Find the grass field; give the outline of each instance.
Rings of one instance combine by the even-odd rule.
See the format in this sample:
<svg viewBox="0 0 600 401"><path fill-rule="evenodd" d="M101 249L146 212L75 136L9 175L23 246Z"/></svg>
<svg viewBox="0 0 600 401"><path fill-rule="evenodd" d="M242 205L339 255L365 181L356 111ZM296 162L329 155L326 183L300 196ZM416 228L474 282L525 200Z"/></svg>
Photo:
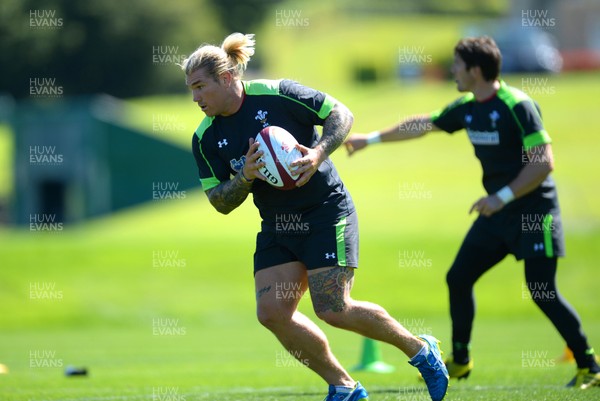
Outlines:
<svg viewBox="0 0 600 401"><path fill-rule="evenodd" d="M60 231L44 232L4 228L0 232L0 301L3 307L0 316L0 363L7 365L11 373L0 376L0 399L22 401L59 400L321 400L326 388L315 375L291 362L272 336L255 321L251 258L258 217L250 201L227 217L213 211L200 191L188 191L186 199L153 203L81 225L65 226ZM348 159L341 151L333 157L355 200L361 220L361 261L353 296L379 303L411 330L434 333L448 350L449 328L444 275L472 218L466 214L469 204L481 194L478 166L463 135L452 137L441 135L409 143L376 148ZM473 341L476 370L468 381L452 385L447 400L597 400L599 391L575 392L561 388L574 374L574 365L559 362L564 346L556 332L523 293L522 267L509 258L481 279L477 288L478 314ZM600 315L598 311L595 249L600 245L599 193L589 174L597 163L594 154L598 141L585 116L593 115L593 77L567 75L550 79L560 96L538 96L554 141L558 167L555 174L561 193L569 254L558 273L563 294L577 307L592 344L600 342ZM335 95L352 105L358 132L393 123L401 115L439 107L456 96L451 84L426 84L417 86L367 87ZM357 372L354 376L370 389L373 400L427 400L424 389L402 355L387 345L381 345L384 360L398 368L390 375ZM191 124L200 117L193 104L183 97L134 101L136 117L177 109L182 121ZM362 338L323 325L341 362L349 368L359 362ZM88 378L64 377L66 365L85 366L90 370ZM406 186L420 190L421 199L401 196ZM411 257L427 262L427 268L404 267ZM188 133L175 133L172 139L187 144ZM302 301L301 310L314 317L308 301ZM385 114L382 110L386 107L403 112ZM148 117L135 123L141 127L148 122ZM520 82L521 77L507 77L509 81ZM580 102L567 101L579 96Z"/></svg>
<svg viewBox="0 0 600 401"><path fill-rule="evenodd" d="M0 374L0 401L109 400L197 401L322 400L327 387L316 376L290 359L272 335L255 320L251 254L260 221L250 200L227 217L214 212L200 191L187 191L185 199L154 202L93 221L42 233L23 228L0 227L0 363L8 366L9 374ZM361 262L353 297L378 302L411 331L431 333L443 340L442 348L449 351L449 323L445 274L473 217L466 211L481 194L480 169L465 135L434 134L415 142L377 147L349 159L341 149L332 156L357 205L361 227ZM444 82L400 83L393 78L398 48L406 43L421 46L435 58L443 56L461 33L462 19L352 18L336 15L334 9L301 8L310 23L310 30L285 30L268 23L257 35L260 48L281 48L281 53L262 54L266 77L291 77L328 92L348 105L355 115L355 132L365 132L390 125L411 114L432 111L458 97L453 84ZM600 322L596 251L600 246L600 188L597 177L600 124L595 119L600 82L597 74L565 74L558 76L507 76L507 83L530 90L542 107L546 127L553 138L557 180L565 225L568 257L562 261L559 276L560 290L578 310L591 343L600 349ZM465 401L600 400L600 388L582 392L562 388L575 372L573 364L560 362L565 344L523 291L523 268L510 257L482 278L477 287L478 314L472 340L476 368L467 382L453 383L446 400ZM188 95L147 97L128 101L129 124L188 148L191 134L203 116ZM424 401L429 399L405 357L388 345L380 344L384 360L398 368L394 374L354 373L371 393L371 400ZM359 363L363 338L319 323L330 339L334 352L346 367ZM0 127L0 197L8 197L10 139ZM381 80L369 86L349 82L352 63L377 65ZM177 121L177 130L161 131L152 127L155 115ZM88 368L88 377L66 377L63 372L68 365ZM302 300L300 309L314 319L309 300ZM345 27L333 31L325 22L332 19ZM425 267L406 267L411 262L424 262ZM436 30L422 29L435 24Z"/></svg>
<svg viewBox="0 0 600 401"><path fill-rule="evenodd" d="M12 261L3 271L2 360L12 371L0 377L2 395L8 400L169 399L201 400L320 399L323 386L315 377L286 358L270 334L255 323L249 258L256 221L249 205L225 218L210 212L200 193L190 193L189 199L128 212L81 227L66 227L63 232L41 233L4 232L2 237L3 249L2 260ZM596 399L597 393L577 393L560 388L573 372L573 365L558 363L563 343L529 301L523 299L520 275L512 263L505 263L482 280L478 289L480 314L473 339L478 368L469 381L452 387L448 400L493 400ZM379 302L408 327L438 335L447 344L449 334L442 274L452 255L456 240L444 235L436 239L411 228L414 218L389 241L363 218L363 267L358 276L356 296ZM384 359L399 368L393 375L355 374L372 391L374 400L426 400L412 370L399 353L383 345ZM594 265L589 263L570 273L562 290L579 307L592 341L597 341L600 331L593 289L578 285L590 276ZM355 335L323 326L342 362L349 367L358 362L362 340ZM395 259L399 249L423 249L434 262L429 269L401 269ZM156 267L156 252L177 252L168 257L185 260L185 267ZM67 378L62 375L64 366L86 366L91 372L89 378ZM583 248L570 262L590 258L593 250L588 239L575 237L570 240ZM43 283L55 286L45 295L63 295L59 300L42 299L37 288ZM154 322L158 319L172 319L167 332ZM302 309L312 316L307 301L302 303ZM163 394L175 391L179 398L168 398ZM421 300L424 292L430 302Z"/></svg>

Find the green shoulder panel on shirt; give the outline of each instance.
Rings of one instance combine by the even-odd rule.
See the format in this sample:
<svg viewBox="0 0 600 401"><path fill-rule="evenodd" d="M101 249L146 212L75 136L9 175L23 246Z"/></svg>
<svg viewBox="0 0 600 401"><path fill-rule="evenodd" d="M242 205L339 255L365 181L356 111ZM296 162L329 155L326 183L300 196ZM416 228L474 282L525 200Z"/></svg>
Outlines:
<svg viewBox="0 0 600 401"><path fill-rule="evenodd" d="M220 184L220 181L217 179L213 169L205 155L202 149L201 141L203 136L206 131L212 124L214 117L205 117L200 124L196 131L196 136L198 137L199 147L199 151L206 164L208 165L212 173L212 177L205 178L200 180L203 190L205 191L214 187Z"/></svg>
<svg viewBox="0 0 600 401"><path fill-rule="evenodd" d="M318 118L324 119L330 114L334 107L337 102L337 100L331 96L326 93L324 100L319 110L316 110L304 103L292 97L283 95L281 96L300 105L308 109L317 114Z"/></svg>
<svg viewBox="0 0 600 401"><path fill-rule="evenodd" d="M245 92L248 95L278 95L303 106L309 109L318 115L319 118L324 119L329 115L337 102L338 101L327 93L318 111L312 108L306 103L298 99L288 95L280 90L280 85L283 80L279 80L257 79L258 80L246 81L242 81L244 86Z"/></svg>
<svg viewBox="0 0 600 401"><path fill-rule="evenodd" d="M201 122L195 132L199 140L201 140L206 130L211 126L214 119L214 117L205 117Z"/></svg>
<svg viewBox="0 0 600 401"><path fill-rule="evenodd" d="M508 107L523 136L523 144L526 150L528 150L535 146L550 143L552 142L550 137L546 130L541 130L525 136L525 132L524 128L514 112L514 107L522 102L528 102L531 104L531 108L541 121L542 120L537 108L529 95L518 89L507 85L504 81L500 81L500 88L497 93L497 95Z"/></svg>
<svg viewBox="0 0 600 401"><path fill-rule="evenodd" d="M444 108L432 112L429 116L433 123L437 119L442 115L455 108L463 104L474 101L475 97L474 97L473 93L470 93L460 98L459 98L449 105Z"/></svg>
<svg viewBox="0 0 600 401"><path fill-rule="evenodd" d="M279 95L279 85L281 80L277 80L257 79L259 80L246 81L242 81L245 89L245 93L249 95Z"/></svg>
<svg viewBox="0 0 600 401"><path fill-rule="evenodd" d="M527 94L516 88L508 86L504 81L500 81L500 87L496 95L506 104L512 109L519 103L523 101L527 101L532 102L531 98Z"/></svg>
<svg viewBox="0 0 600 401"><path fill-rule="evenodd" d="M532 102L528 95L521 91L515 88L507 86L504 81L500 81L500 88L497 93L498 98L502 100L506 104L519 128L521 136L525 135L524 128L516 115L514 111L514 107L521 102L526 101Z"/></svg>

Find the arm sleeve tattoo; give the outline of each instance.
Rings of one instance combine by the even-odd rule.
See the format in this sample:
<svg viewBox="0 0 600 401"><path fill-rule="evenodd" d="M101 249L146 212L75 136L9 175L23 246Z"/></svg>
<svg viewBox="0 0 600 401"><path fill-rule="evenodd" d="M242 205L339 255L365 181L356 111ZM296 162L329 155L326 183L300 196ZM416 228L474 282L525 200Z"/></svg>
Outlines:
<svg viewBox="0 0 600 401"><path fill-rule="evenodd" d="M351 128L353 121L353 114L344 105L337 103L323 124L323 131L321 139L317 145L323 149L327 155L329 155L342 144Z"/></svg>
<svg viewBox="0 0 600 401"><path fill-rule="evenodd" d="M227 214L242 204L248 196L252 187L252 183L244 182L239 173L230 180L222 183L217 186L206 191L209 200L216 210L223 214Z"/></svg>

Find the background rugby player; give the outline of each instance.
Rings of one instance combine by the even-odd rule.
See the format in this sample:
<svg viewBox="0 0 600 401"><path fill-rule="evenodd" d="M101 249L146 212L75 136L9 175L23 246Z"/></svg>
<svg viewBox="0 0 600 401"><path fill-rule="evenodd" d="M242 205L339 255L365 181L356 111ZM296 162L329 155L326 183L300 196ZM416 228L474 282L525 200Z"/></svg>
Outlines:
<svg viewBox="0 0 600 401"><path fill-rule="evenodd" d="M474 366L469 354L472 327L475 313L474 284L484 273L510 254L525 263L525 278L533 300L553 324L573 352L578 368L577 374L568 385L585 389L600 384L600 371L575 311L560 294L556 286L557 257L564 256L564 241L559 207L555 184L550 174L554 166L550 137L544 128L538 106L527 95L498 79L501 63L501 54L493 39L486 37L460 39L454 50L454 62L451 68L459 91L468 93L443 109L427 115L411 117L384 131L351 135L345 144L350 155L372 143L397 141L418 138L429 132L442 130L450 133L465 129L483 169L483 185L487 194L474 202L469 211L480 213L465 238L447 275L452 326L453 356L446 361L450 377L467 377ZM539 287L552 297L539 293Z"/></svg>

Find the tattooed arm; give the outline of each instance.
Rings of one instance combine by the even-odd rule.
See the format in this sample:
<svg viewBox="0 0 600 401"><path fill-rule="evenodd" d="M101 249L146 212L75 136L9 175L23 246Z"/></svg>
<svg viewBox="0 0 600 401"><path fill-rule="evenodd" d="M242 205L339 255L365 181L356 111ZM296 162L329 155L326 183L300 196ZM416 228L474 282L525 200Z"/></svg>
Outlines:
<svg viewBox="0 0 600 401"><path fill-rule="evenodd" d="M344 105L338 102L334 107L329 115L325 120L321 139L315 148L323 153L323 160L329 156L336 149L343 143L353 124L353 116L350 110Z"/></svg>
<svg viewBox="0 0 600 401"><path fill-rule="evenodd" d="M341 145L349 132L353 123L353 115L347 107L340 103L336 103L331 112L324 121L322 135L320 140L316 146L312 149L299 144L297 147L301 152L305 156L291 164L299 167L297 171L302 176L298 179L296 186L303 186L317 170L322 162L336 149Z"/></svg>
<svg viewBox="0 0 600 401"><path fill-rule="evenodd" d="M231 180L222 183L217 186L206 191L206 193L210 202L217 211L223 214L228 214L243 203L249 194L252 187L252 181L247 181L242 178L241 173L237 173Z"/></svg>
<svg viewBox="0 0 600 401"><path fill-rule="evenodd" d="M210 202L217 211L223 214L228 214L244 202L251 190L253 181L257 178L265 181L265 177L257 170L266 164L259 159L263 155L264 151L258 151L258 143L251 138L249 141L249 149L246 155L245 163L239 173L234 176L231 180L220 183L219 185L206 191L208 197Z"/></svg>

